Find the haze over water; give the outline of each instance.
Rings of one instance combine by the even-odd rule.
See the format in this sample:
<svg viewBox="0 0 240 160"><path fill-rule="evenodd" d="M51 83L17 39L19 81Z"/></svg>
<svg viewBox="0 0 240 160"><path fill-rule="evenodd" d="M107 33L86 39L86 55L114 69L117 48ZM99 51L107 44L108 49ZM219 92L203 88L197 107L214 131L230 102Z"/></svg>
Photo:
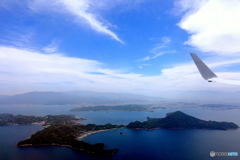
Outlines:
<svg viewBox="0 0 240 160"><path fill-rule="evenodd" d="M209 155L210 151L221 152L236 152L240 153L240 129L227 131L215 130L168 130L160 129L148 131L146 130L140 130L118 129L94 134L84 139L90 143L105 143L107 149L119 148L119 151L111 157L99 157L72 150L66 147L49 146L37 147L25 147L19 148L15 146L19 141L28 138L29 136L37 131L43 128L39 125L23 125L21 126L8 126L0 127L0 149L0 159L80 159L160 159L212 159ZM80 112L69 112L70 109L75 108L75 106L41 105L23 105L19 106L15 105L10 106L0 106L0 113L7 113L28 115L43 116L50 114L73 114L81 118L86 118L85 124L91 123L100 124L110 123L117 124L128 124L128 123L136 120L145 121L147 117L165 117L166 113L180 110L197 118L207 120L226 121L233 122L240 125L240 118L237 117L240 113L240 110L210 110L193 108L185 109L173 109L157 110L153 112L120 112L108 111L94 112L90 111ZM220 159L238 159L239 157L216 157ZM118 134L122 131L122 135Z"/></svg>

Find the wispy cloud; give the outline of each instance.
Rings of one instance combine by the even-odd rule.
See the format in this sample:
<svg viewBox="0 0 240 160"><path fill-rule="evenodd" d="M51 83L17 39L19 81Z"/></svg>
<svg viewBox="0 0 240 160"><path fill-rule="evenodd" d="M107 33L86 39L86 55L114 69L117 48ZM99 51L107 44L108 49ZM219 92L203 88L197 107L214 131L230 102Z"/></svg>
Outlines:
<svg viewBox="0 0 240 160"><path fill-rule="evenodd" d="M27 8L34 12L36 12L39 14L49 14L49 16L55 16L52 14L56 14L56 13L68 16L70 15L75 18L70 18L70 19L82 24L86 24L94 30L98 32L109 36L113 39L121 43L124 43L118 36L115 32L111 30L111 28L115 28L117 27L113 24L112 24L102 17L101 12L103 10L108 8L108 1L104 1L101 3L96 2L98 1L92 0L52 0L50 4L48 0L25 0L27 1L12 0L11 2L7 0L4 0L0 2L1 6L0 7L4 7L5 9L12 10L13 12L14 7L20 7L24 8L26 12L30 11L25 9L26 8ZM113 3L110 4L113 5ZM101 7L104 6L106 7Z"/></svg>
<svg viewBox="0 0 240 160"><path fill-rule="evenodd" d="M149 60L154 59L166 53L171 53L176 51L172 50L171 51L166 49L171 42L171 38L169 37L162 37L160 43L156 44L149 52L152 54L141 59L136 60L139 61L145 61ZM153 39L152 37L151 39Z"/></svg>
<svg viewBox="0 0 240 160"><path fill-rule="evenodd" d="M109 20L103 16L109 10L117 8L122 10L122 12L131 10L138 7L141 4L147 0L114 0L116 1L108 0L103 0L99 1L93 0L52 0L50 4L48 0L26 0L22 1L18 0L0 0L0 7L10 12L14 12L16 7L21 8L24 16L29 15L29 11L34 12L34 14L42 14L50 16L48 17L60 16L73 22L78 24L80 26L88 27L97 32L108 36L113 39L123 44L125 43L118 35L115 30L120 30L116 24L112 24Z"/></svg>
<svg viewBox="0 0 240 160"><path fill-rule="evenodd" d="M240 47L239 43L240 39L240 21L238 21L240 18L240 1L234 0L225 1L221 0L215 1L217 0L200 0L196 1L186 0L181 0L176 4L178 4L177 8L180 8L181 11L184 11L184 15L182 19L178 25L183 29L187 31L190 35L189 39L184 43L196 47L202 51L207 52L211 52L224 55L234 55L240 53Z"/></svg>
<svg viewBox="0 0 240 160"><path fill-rule="evenodd" d="M103 18L101 12L113 9L118 6L122 6L121 7L122 12L132 10L139 7L142 3L146 2L146 0L113 0L115 1L109 0L103 0L99 1L93 0L53 0L49 8L49 1L45 0L41 0L39 3L39 0L34 0L31 4L31 8L34 9L39 9L39 7L41 7L49 9L56 11L64 12L65 7L66 11L74 16L78 19L78 22L87 24L94 30L98 32L109 36L113 39L123 44L125 42L121 39L119 37L113 30L113 29L119 28L115 25ZM35 5L32 4L34 3ZM120 11L119 9L118 12Z"/></svg>
<svg viewBox="0 0 240 160"><path fill-rule="evenodd" d="M152 64L142 64L137 67L140 69L144 66L150 66Z"/></svg>
<svg viewBox="0 0 240 160"><path fill-rule="evenodd" d="M58 50L58 48L60 41L59 39L56 39L52 40L52 42L50 44L43 48L41 49L47 53L56 53Z"/></svg>
<svg viewBox="0 0 240 160"><path fill-rule="evenodd" d="M91 1L87 0L80 0L82 1L76 0L61 0L62 4L66 7L69 12L81 19L83 19L95 30L101 33L106 34L110 36L119 42L123 43L123 42L117 35L117 34L110 30L106 24L106 22L104 25L104 22L99 20L101 18L96 18L101 16L100 15L96 13L92 12L91 7Z"/></svg>
<svg viewBox="0 0 240 160"><path fill-rule="evenodd" d="M4 45L11 46L26 48L31 48L31 44L35 33L34 32L32 29L26 28L23 29L18 27L17 27L8 28L11 30L6 31L5 34L0 35L0 43ZM17 32L14 30L17 30L21 32Z"/></svg>

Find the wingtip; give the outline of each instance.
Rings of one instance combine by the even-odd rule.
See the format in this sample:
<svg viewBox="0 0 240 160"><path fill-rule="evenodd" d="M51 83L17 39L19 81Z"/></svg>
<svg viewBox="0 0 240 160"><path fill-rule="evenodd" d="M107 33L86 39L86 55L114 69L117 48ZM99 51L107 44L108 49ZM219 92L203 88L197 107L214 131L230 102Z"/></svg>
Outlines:
<svg viewBox="0 0 240 160"><path fill-rule="evenodd" d="M194 53L190 53L191 56L201 75L204 79L208 81L208 80L212 78L217 77L214 72L211 71L211 69L209 69L207 65L197 56L198 55Z"/></svg>
<svg viewBox="0 0 240 160"><path fill-rule="evenodd" d="M194 53L190 53L191 57L193 55L197 55Z"/></svg>

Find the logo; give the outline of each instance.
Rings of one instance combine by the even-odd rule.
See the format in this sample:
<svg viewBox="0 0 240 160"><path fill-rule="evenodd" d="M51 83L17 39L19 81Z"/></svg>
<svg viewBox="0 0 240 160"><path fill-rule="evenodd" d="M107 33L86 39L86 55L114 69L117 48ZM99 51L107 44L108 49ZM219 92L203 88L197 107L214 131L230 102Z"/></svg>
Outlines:
<svg viewBox="0 0 240 160"><path fill-rule="evenodd" d="M213 151L211 151L210 154L211 157L214 157L215 156L215 152Z"/></svg>
<svg viewBox="0 0 240 160"><path fill-rule="evenodd" d="M217 152L211 151L210 154L211 157L218 156L238 156L238 152Z"/></svg>

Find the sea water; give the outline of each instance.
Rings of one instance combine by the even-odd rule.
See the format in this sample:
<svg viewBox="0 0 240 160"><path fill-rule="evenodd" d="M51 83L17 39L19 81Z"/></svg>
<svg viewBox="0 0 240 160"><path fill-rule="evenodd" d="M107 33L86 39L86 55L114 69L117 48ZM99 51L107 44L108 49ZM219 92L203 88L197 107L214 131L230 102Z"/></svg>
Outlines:
<svg viewBox="0 0 240 160"><path fill-rule="evenodd" d="M112 156L106 157L100 157L73 150L67 147L53 146L27 147L16 147L16 145L20 140L24 140L37 131L44 129L39 125L17 125L15 126L8 126L0 127L0 159L18 160L33 159L74 159L110 159L114 160L123 159L192 159L213 159L210 156L210 151L221 152L236 152L240 153L240 129L224 131L218 130L170 130L160 129L148 131L146 130L139 130L119 129L93 134L83 140L93 144L101 142L106 144L107 149L119 148L118 152ZM127 112L105 111L95 112L91 111L79 112L69 112L69 110L76 107L70 105L66 106L58 105L10 105L6 106L0 106L0 113L7 113L28 115L43 116L50 114L54 115L61 114L73 114L80 118L84 118L88 119L82 122L86 124L88 123L103 124L109 123L116 124L128 124L128 123L136 120L145 121L147 117L164 117L166 113L178 110L198 118L206 120L226 121L230 121L240 125L240 110L209 110L197 108L181 109L173 109L157 110L153 112ZM213 157L216 159L239 159L239 156L235 157ZM121 132L124 134L119 134Z"/></svg>

